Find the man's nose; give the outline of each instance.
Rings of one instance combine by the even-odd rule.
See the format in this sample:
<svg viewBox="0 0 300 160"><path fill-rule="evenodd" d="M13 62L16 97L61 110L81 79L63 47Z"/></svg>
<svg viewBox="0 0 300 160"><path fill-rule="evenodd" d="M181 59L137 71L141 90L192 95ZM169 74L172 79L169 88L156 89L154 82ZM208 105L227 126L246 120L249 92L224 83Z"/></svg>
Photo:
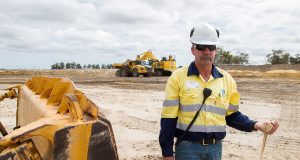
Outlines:
<svg viewBox="0 0 300 160"><path fill-rule="evenodd" d="M203 53L206 54L210 54L210 50L206 47Z"/></svg>

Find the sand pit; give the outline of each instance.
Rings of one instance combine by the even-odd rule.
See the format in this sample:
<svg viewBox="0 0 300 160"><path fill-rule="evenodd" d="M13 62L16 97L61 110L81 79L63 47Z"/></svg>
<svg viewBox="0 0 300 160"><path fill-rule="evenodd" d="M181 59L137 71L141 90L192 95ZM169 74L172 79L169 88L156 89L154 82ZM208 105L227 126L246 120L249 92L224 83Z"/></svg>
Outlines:
<svg viewBox="0 0 300 160"><path fill-rule="evenodd" d="M110 76L104 76L101 78L95 78L94 80L75 77L76 85L79 89L85 92L100 108L112 123L118 148L119 155L121 160L152 160L161 159L161 154L158 140L160 115L164 94L164 88L167 77L137 78L121 78ZM300 91L300 79L289 79L262 77L250 77L244 78L236 77L238 88L241 94L241 111L256 120L279 120L280 126L278 132L271 136L269 136L265 151L265 160L272 160L276 159L281 160L296 160L300 159L300 154L298 153L300 149L300 107L299 103ZM224 140L223 145L223 160L246 160L259 159L259 153L263 135L257 132L246 133L227 127L227 136ZM10 132L15 124L15 120L16 100L6 100L0 103L0 120L7 128ZM3 89L13 84L5 84L1 83L0 88ZM2 78L2 81L11 81L10 77ZM2 89L0 93L3 93Z"/></svg>

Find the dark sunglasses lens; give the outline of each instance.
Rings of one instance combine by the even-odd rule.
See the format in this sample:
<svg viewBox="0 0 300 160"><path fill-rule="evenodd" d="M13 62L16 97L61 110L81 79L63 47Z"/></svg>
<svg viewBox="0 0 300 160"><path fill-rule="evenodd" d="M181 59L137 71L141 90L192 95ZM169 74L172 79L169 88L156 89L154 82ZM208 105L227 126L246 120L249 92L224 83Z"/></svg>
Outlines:
<svg viewBox="0 0 300 160"><path fill-rule="evenodd" d="M205 51L206 47L202 45L198 45L197 44L196 49L200 51Z"/></svg>
<svg viewBox="0 0 300 160"><path fill-rule="evenodd" d="M216 46L209 46L207 47L210 51L214 51L216 48Z"/></svg>
<svg viewBox="0 0 300 160"><path fill-rule="evenodd" d="M200 51L205 51L206 48L210 49L209 50L209 51L213 51L216 50L216 46L212 45L196 45L196 49Z"/></svg>

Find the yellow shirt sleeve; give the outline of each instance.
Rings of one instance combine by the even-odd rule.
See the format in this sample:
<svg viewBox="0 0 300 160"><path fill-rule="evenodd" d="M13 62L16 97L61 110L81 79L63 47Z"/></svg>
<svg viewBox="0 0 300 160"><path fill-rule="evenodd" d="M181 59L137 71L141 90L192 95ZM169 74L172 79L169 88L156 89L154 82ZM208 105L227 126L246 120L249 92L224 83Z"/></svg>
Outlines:
<svg viewBox="0 0 300 160"><path fill-rule="evenodd" d="M237 89L237 86L235 81L230 75L230 84L229 89L231 89L229 100L229 107L227 113L227 115L229 115L233 113L238 111L239 109L240 95Z"/></svg>
<svg viewBox="0 0 300 160"><path fill-rule="evenodd" d="M175 118L178 116L179 104L179 94L180 88L178 72L174 72L168 80L165 91L165 98L163 104L162 112L161 114L161 118Z"/></svg>

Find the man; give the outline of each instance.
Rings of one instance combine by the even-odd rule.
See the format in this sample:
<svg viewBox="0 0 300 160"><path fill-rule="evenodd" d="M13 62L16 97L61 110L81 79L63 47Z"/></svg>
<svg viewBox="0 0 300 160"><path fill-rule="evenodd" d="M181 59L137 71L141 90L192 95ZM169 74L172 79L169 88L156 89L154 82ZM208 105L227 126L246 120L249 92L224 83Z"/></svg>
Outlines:
<svg viewBox="0 0 300 160"><path fill-rule="evenodd" d="M196 59L187 67L181 68L175 71L169 79L166 86L166 94L163 106L161 118L161 129L159 139L162 150L163 160L181 160L198 159L221 160L222 154L222 141L226 134L225 129L226 125L242 131L249 132L259 130L264 133L271 134L275 132L279 126L278 122L259 122L251 120L246 116L239 112L239 104L240 96L236 88L236 83L232 77L227 72L216 67L213 63L216 53L216 46L218 45L219 33L214 27L208 24L203 24L191 30L190 36L190 40L192 44L191 51ZM173 154L174 137L178 138L175 148L175 158ZM266 125L272 125L272 129L268 132L264 130ZM199 110L199 116L197 113Z"/></svg>

